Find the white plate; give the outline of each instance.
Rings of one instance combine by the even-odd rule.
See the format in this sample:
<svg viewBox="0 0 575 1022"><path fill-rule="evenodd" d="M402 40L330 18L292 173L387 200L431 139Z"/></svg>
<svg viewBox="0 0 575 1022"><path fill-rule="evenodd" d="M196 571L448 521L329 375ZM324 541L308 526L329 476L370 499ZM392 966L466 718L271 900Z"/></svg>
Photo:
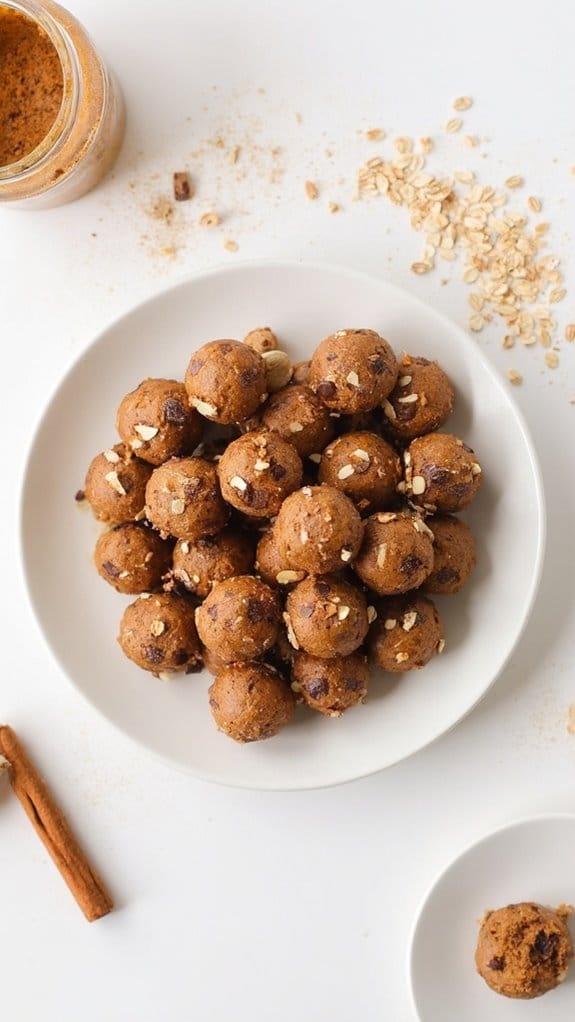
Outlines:
<svg viewBox="0 0 575 1022"><path fill-rule="evenodd" d="M554 815L526 819L496 831L464 851L439 877L428 894L419 913L412 936L409 966L411 989L419 1022L487 1022L564 1022L575 1017L575 963L571 963L567 979L559 988L529 1002L510 1000L494 993L475 972L474 956L480 919L484 911L523 901L535 901L554 908L562 903L575 904L575 815ZM575 925L572 917L569 926L575 939Z"/></svg>
<svg viewBox="0 0 575 1022"><path fill-rule="evenodd" d="M66 674L95 707L127 734L175 765L209 780L253 788L296 789L335 784L378 771L419 750L454 725L483 696L508 659L525 624L538 582L544 541L544 511L539 471L526 428L507 390L464 332L410 295L382 281L334 267L262 262L206 273L157 296L128 313L98 337L66 374L40 423L28 463L22 503L23 557L32 603L48 643ZM484 485L468 517L478 539L478 566L472 583L459 597L437 600L445 619L447 650L426 669L391 681L373 678L369 702L335 721L301 711L294 724L272 740L241 747L218 733L212 723L206 697L209 675L189 675L174 683L161 683L125 660L115 640L125 600L99 579L90 561L98 529L87 508L73 502L91 456L114 443L115 410L122 396L146 376L182 376L192 350L210 338L243 336L251 327L270 323L295 361L307 357L325 335L343 326L371 326L387 336L396 349L437 358L450 373L457 390L456 412L448 426L475 447L485 468Z"/></svg>

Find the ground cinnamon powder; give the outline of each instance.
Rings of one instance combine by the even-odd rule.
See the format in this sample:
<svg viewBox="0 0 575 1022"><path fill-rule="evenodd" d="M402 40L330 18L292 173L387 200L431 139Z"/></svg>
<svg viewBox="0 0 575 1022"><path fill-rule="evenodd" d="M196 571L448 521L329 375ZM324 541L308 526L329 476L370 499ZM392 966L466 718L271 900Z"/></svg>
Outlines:
<svg viewBox="0 0 575 1022"><path fill-rule="evenodd" d="M48 37L34 21L14 9L0 4L0 166L14 163L31 152L46 136L54 123L61 105L63 92L63 71L56 49Z"/></svg>

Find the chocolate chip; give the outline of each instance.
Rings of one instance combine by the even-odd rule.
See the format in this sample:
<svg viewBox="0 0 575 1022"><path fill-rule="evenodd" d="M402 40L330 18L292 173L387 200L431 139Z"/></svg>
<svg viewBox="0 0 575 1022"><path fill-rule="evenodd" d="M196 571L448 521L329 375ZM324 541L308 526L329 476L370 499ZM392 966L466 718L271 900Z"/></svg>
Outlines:
<svg viewBox="0 0 575 1022"><path fill-rule="evenodd" d="M364 687L364 682L360 679L353 677L343 677L343 684L346 690L351 691L358 691Z"/></svg>
<svg viewBox="0 0 575 1022"><path fill-rule="evenodd" d="M185 481L183 485L183 492L187 502L197 496L203 485L202 480L198 477L191 477Z"/></svg>
<svg viewBox="0 0 575 1022"><path fill-rule="evenodd" d="M393 406L396 413L396 418L401 421L407 422L413 419L417 410L417 406L414 402L406 404L407 403L400 403L396 402Z"/></svg>
<svg viewBox="0 0 575 1022"><path fill-rule="evenodd" d="M379 375L383 373L387 369L386 363L382 356L378 355L372 355L368 357L369 368L372 373Z"/></svg>
<svg viewBox="0 0 575 1022"><path fill-rule="evenodd" d="M219 348L220 352L226 355L230 353L232 350L232 345L226 342L220 344Z"/></svg>
<svg viewBox="0 0 575 1022"><path fill-rule="evenodd" d="M489 968L494 971L503 971L505 967L505 958L503 957L495 956L487 963Z"/></svg>
<svg viewBox="0 0 575 1022"><path fill-rule="evenodd" d="M249 598L247 602L247 617L249 622L254 624L263 621L265 614L265 609L260 600L255 598Z"/></svg>
<svg viewBox="0 0 575 1022"><path fill-rule="evenodd" d="M258 369L255 367L250 367L252 368L247 368L241 371L240 376L241 383L245 386L247 386L253 383L258 379L259 375Z"/></svg>
<svg viewBox="0 0 575 1022"><path fill-rule="evenodd" d="M199 539L197 545L203 548L207 549L211 549L217 545L217 538L213 536L204 536Z"/></svg>
<svg viewBox="0 0 575 1022"><path fill-rule="evenodd" d="M338 354L335 352L331 352L326 355L326 361L331 362L336 361L338 358Z"/></svg>
<svg viewBox="0 0 575 1022"><path fill-rule="evenodd" d="M173 187L174 197L176 201L184 201L190 199L192 194L188 174L185 172L174 172L173 177Z"/></svg>
<svg viewBox="0 0 575 1022"><path fill-rule="evenodd" d="M542 929L537 933L533 944L529 953L530 960L535 964L540 964L549 960L556 956L559 942L559 935L555 932L547 933Z"/></svg>
<svg viewBox="0 0 575 1022"><path fill-rule="evenodd" d="M212 709L219 710L219 704L216 699L212 696L210 696L209 699L209 704Z"/></svg>
<svg viewBox="0 0 575 1022"><path fill-rule="evenodd" d="M188 368L188 373L194 377L203 367L205 363L203 359L199 358L193 358L190 362Z"/></svg>
<svg viewBox="0 0 575 1022"><path fill-rule="evenodd" d="M433 483L440 486L445 484L449 480L450 474L448 470L432 464L426 471L427 480L429 483Z"/></svg>
<svg viewBox="0 0 575 1022"><path fill-rule="evenodd" d="M118 479L125 491L126 495L131 492L133 488L133 484L131 479L126 477L125 474L121 476L118 472Z"/></svg>
<svg viewBox="0 0 575 1022"><path fill-rule="evenodd" d="M115 578L117 578L120 574L120 569L115 566L111 561L107 561L103 563L103 567L107 574Z"/></svg>
<svg viewBox="0 0 575 1022"><path fill-rule="evenodd" d="M467 493L469 488L467 483L454 483L450 488L451 495L458 500L459 500Z"/></svg>
<svg viewBox="0 0 575 1022"><path fill-rule="evenodd" d="M180 401L174 398L169 398L164 401L163 408L163 412L166 422L174 425L181 426L185 425L187 418L186 410Z"/></svg>
<svg viewBox="0 0 575 1022"><path fill-rule="evenodd" d="M329 686L328 681L324 678L317 679L314 679L306 684L304 685L307 692L312 699L318 699L328 694L329 690Z"/></svg>
<svg viewBox="0 0 575 1022"><path fill-rule="evenodd" d="M199 673L202 669L203 666L200 660L195 660L192 662L187 664L185 671L186 675L195 673Z"/></svg>
<svg viewBox="0 0 575 1022"><path fill-rule="evenodd" d="M275 463L270 466L270 474L275 481L278 481L283 478L286 474L286 469L280 464Z"/></svg>
<svg viewBox="0 0 575 1022"><path fill-rule="evenodd" d="M462 443L462 447L469 453L474 453L473 449L465 443Z"/></svg>
<svg viewBox="0 0 575 1022"><path fill-rule="evenodd" d="M184 649L179 649L174 652L173 657L173 661L176 665L180 666L184 664L188 661L189 657L188 651Z"/></svg>
<svg viewBox="0 0 575 1022"><path fill-rule="evenodd" d="M331 398L335 395L336 391L336 387L334 383L330 381L322 381L317 385L316 391L319 397L323 399L327 400Z"/></svg>
<svg viewBox="0 0 575 1022"><path fill-rule="evenodd" d="M155 646L146 646L143 651L145 657L149 662L153 664L157 664L161 663L164 657L163 651L159 648Z"/></svg>
<svg viewBox="0 0 575 1022"><path fill-rule="evenodd" d="M218 618L218 610L216 606L211 605L206 608L208 616L215 622Z"/></svg>
<svg viewBox="0 0 575 1022"><path fill-rule="evenodd" d="M75 501L80 502L84 500L85 498L85 494L84 490L80 489L76 492L75 497L74 496Z"/></svg>
<svg viewBox="0 0 575 1022"><path fill-rule="evenodd" d="M305 619L310 618L313 614L314 610L314 606L310 604L304 604L299 610L299 616Z"/></svg>
<svg viewBox="0 0 575 1022"><path fill-rule="evenodd" d="M323 581L319 580L315 582L315 588L319 595L325 596L329 595L330 591L330 587L328 583Z"/></svg>
<svg viewBox="0 0 575 1022"><path fill-rule="evenodd" d="M445 585L454 582L459 581L460 576L458 571L450 567L446 566L434 573L434 578L437 583L441 585Z"/></svg>
<svg viewBox="0 0 575 1022"><path fill-rule="evenodd" d="M404 558L400 566L400 571L407 575L412 575L423 566L423 561L415 555L411 554Z"/></svg>

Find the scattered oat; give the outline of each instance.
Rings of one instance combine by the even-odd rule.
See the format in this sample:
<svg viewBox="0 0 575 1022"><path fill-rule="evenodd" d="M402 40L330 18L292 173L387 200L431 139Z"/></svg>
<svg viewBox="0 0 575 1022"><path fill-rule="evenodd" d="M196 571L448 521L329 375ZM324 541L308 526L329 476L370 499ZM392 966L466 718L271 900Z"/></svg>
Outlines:
<svg viewBox="0 0 575 1022"><path fill-rule="evenodd" d="M467 96L462 96L455 99L452 104L453 109L457 111L465 111L471 108L473 102L471 97Z"/></svg>
<svg viewBox="0 0 575 1022"><path fill-rule="evenodd" d="M231 253L237 252L239 247L237 242L231 239L225 239L223 246L225 250Z"/></svg>
<svg viewBox="0 0 575 1022"><path fill-rule="evenodd" d="M432 151L433 147L433 142L430 136L424 136L419 139L419 143L420 147L422 153L428 154Z"/></svg>
<svg viewBox="0 0 575 1022"><path fill-rule="evenodd" d="M420 275L424 274L428 272L433 268L431 263L419 261L412 262L411 268L412 272Z"/></svg>
<svg viewBox="0 0 575 1022"><path fill-rule="evenodd" d="M305 183L305 192L308 199L312 200L316 200L319 195L319 190L317 185L314 181L306 180Z"/></svg>
<svg viewBox="0 0 575 1022"><path fill-rule="evenodd" d="M556 352L552 351L548 351L545 355L545 361L548 367L552 369L557 368L559 364L559 357Z"/></svg>
<svg viewBox="0 0 575 1022"><path fill-rule="evenodd" d="M188 173L186 172L174 172L173 177L173 185L174 199L177 201L185 201L190 199L193 195L193 191Z"/></svg>
<svg viewBox="0 0 575 1022"><path fill-rule="evenodd" d="M565 328L564 336L566 341L571 342L575 341L575 323L567 324Z"/></svg>
<svg viewBox="0 0 575 1022"><path fill-rule="evenodd" d="M479 140L478 136L474 135L465 135L463 138L463 143L468 147L473 148L479 146Z"/></svg>
<svg viewBox="0 0 575 1022"><path fill-rule="evenodd" d="M506 179L504 183L507 188L512 189L517 189L523 187L525 182L523 178L519 175L513 175Z"/></svg>
<svg viewBox="0 0 575 1022"><path fill-rule="evenodd" d="M235 165L238 161L241 150L240 151L240 146L236 145L229 151L228 161L231 165Z"/></svg>
<svg viewBox="0 0 575 1022"><path fill-rule="evenodd" d="M330 213L334 214L340 211L340 205L334 201L330 201L328 204L328 209Z"/></svg>
<svg viewBox="0 0 575 1022"><path fill-rule="evenodd" d="M553 304L557 303L561 301L565 298L567 293L565 288L555 288L550 292L549 297L549 302Z"/></svg>
<svg viewBox="0 0 575 1022"><path fill-rule="evenodd" d="M459 132L461 128L463 123L460 118L450 118L445 125L445 131L451 134Z"/></svg>
<svg viewBox="0 0 575 1022"><path fill-rule="evenodd" d="M471 331L475 332L479 332L483 329L485 325L485 319L480 314L470 317L468 325Z"/></svg>
<svg viewBox="0 0 575 1022"><path fill-rule="evenodd" d="M382 141L385 137L385 133L382 129L374 128L366 131L366 136L369 141L377 142Z"/></svg>
<svg viewBox="0 0 575 1022"><path fill-rule="evenodd" d="M403 136L394 139L394 145L399 155L404 155L408 154L412 152L413 144L411 138Z"/></svg>
<svg viewBox="0 0 575 1022"><path fill-rule="evenodd" d="M570 735L575 735L575 704L571 704L568 709L567 730Z"/></svg>
<svg viewBox="0 0 575 1022"><path fill-rule="evenodd" d="M221 216L218 213L214 211L210 211L203 214L200 218L199 222L202 227L210 228L221 225L222 220Z"/></svg>
<svg viewBox="0 0 575 1022"><path fill-rule="evenodd" d="M511 367L508 371L508 378L511 384L515 385L519 385L523 383L523 378L521 374L516 370Z"/></svg>
<svg viewBox="0 0 575 1022"><path fill-rule="evenodd" d="M532 212L537 213L542 210L542 204L539 198L534 196L530 196L527 201L529 207Z"/></svg>
<svg viewBox="0 0 575 1022"><path fill-rule="evenodd" d="M515 346L515 338L511 335L504 335L502 342L502 348L509 349Z"/></svg>

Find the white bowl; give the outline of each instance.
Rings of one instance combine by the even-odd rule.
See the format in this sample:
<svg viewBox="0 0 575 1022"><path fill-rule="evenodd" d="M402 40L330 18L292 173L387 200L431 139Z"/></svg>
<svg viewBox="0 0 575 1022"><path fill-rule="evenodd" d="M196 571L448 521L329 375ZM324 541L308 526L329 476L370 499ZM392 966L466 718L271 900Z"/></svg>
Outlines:
<svg viewBox="0 0 575 1022"><path fill-rule="evenodd" d="M421 749L457 723L486 692L506 663L525 625L539 578L544 542L544 504L536 458L524 422L502 382L464 332L411 295L377 279L334 267L268 262L205 273L149 300L114 323L89 346L63 379L39 424L27 467L22 503L23 558L32 604L47 641L65 673L94 706L125 733L173 764L204 778L232 785L273 789L297 789L336 784L378 771ZM86 506L73 502L91 457L114 443L115 410L122 396L146 376L183 376L191 351L209 338L243 336L249 329L270 323L295 361L305 359L324 336L343 326L373 327L389 339L395 348L439 359L456 386L456 411L446 428L464 437L476 450L484 467L484 484L467 517L478 539L478 568L462 594L437 601L445 621L446 649L423 671L391 679L373 676L368 703L335 720L300 710L295 723L272 740L241 747L215 731L207 704L208 674L186 676L169 683L156 680L125 660L116 641L119 620L127 600L102 583L90 560L99 529Z"/></svg>
<svg viewBox="0 0 575 1022"><path fill-rule="evenodd" d="M491 833L458 856L438 878L425 898L414 927L409 956L409 977L415 1009L420 1022L487 1022L564 1022L575 1017L575 962L571 963L567 979L558 988L539 998L528 1002L507 999L491 991L475 971L474 956L480 920L484 911L523 901L535 901L554 908L563 903L575 904L575 816L557 814L526 819ZM575 928L572 917L569 924L573 935Z"/></svg>

